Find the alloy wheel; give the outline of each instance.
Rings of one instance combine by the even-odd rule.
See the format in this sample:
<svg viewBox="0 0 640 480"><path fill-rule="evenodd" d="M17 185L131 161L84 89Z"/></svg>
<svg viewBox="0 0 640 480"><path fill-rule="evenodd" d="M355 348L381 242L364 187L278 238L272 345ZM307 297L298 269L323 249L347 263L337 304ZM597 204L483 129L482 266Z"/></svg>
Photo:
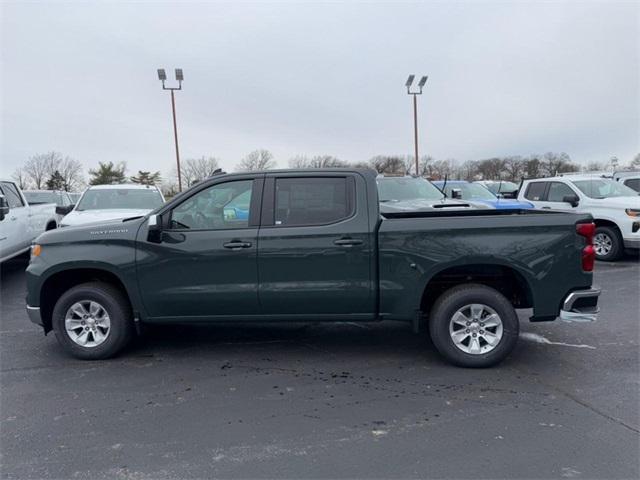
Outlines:
<svg viewBox="0 0 640 480"><path fill-rule="evenodd" d="M503 324L501 319L495 310L488 306L483 304L470 304L462 307L453 314L449 323L449 332L451 339L456 347L467 354L478 355L485 354L491 351L499 344L503 334Z"/></svg>
<svg viewBox="0 0 640 480"><path fill-rule="evenodd" d="M111 328L110 318L105 308L97 302L92 300L84 300L73 304L67 311L65 317L65 327L67 335L71 338L73 342L82 347L95 347L103 343L109 335Z"/></svg>

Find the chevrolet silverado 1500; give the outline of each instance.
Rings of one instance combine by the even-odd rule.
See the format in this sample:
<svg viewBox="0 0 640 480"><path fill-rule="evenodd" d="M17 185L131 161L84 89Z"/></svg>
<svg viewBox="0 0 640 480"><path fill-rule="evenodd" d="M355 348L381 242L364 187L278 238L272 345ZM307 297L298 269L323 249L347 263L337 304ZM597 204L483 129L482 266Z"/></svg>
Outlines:
<svg viewBox="0 0 640 480"><path fill-rule="evenodd" d="M532 308L531 321L569 320L586 321L595 320L599 290L592 287L594 225L589 215L527 210L445 210L380 212L375 174L365 170L339 169L255 172L217 175L198 184L146 216L48 232L38 237L27 272L29 317L47 332L53 329L61 345L74 356L87 359L102 359L116 354L128 343L141 323L273 321L360 321L400 320L413 325L416 330L426 326L438 351L453 364L475 367L490 366L504 359L516 344L520 327L515 309Z"/></svg>

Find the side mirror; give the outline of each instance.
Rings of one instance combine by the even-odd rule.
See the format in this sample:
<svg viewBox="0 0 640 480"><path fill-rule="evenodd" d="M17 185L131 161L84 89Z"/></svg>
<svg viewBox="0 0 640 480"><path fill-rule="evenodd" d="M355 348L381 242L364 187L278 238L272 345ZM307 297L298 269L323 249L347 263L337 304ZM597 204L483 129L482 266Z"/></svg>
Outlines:
<svg viewBox="0 0 640 480"><path fill-rule="evenodd" d="M5 216L9 214L9 208L7 200L4 196L0 195L0 221L4 220Z"/></svg>
<svg viewBox="0 0 640 480"><path fill-rule="evenodd" d="M579 199L578 196L574 195L566 195L568 196L564 196L562 201L565 203L569 203L573 208L577 207L579 203Z"/></svg>
<svg viewBox="0 0 640 480"><path fill-rule="evenodd" d="M510 199L516 199L517 197L518 192L517 191L514 191L510 192L502 192L499 194L503 197L501 198Z"/></svg>
<svg viewBox="0 0 640 480"><path fill-rule="evenodd" d="M462 199L462 190L460 189L452 189L451 194L451 198L456 199Z"/></svg>
<svg viewBox="0 0 640 480"><path fill-rule="evenodd" d="M55 213L59 215L66 215L72 211L75 206L76 205L70 205L66 206L56 206Z"/></svg>
<svg viewBox="0 0 640 480"><path fill-rule="evenodd" d="M148 234L147 241L155 243L162 243L162 216L157 214L153 214L148 217Z"/></svg>

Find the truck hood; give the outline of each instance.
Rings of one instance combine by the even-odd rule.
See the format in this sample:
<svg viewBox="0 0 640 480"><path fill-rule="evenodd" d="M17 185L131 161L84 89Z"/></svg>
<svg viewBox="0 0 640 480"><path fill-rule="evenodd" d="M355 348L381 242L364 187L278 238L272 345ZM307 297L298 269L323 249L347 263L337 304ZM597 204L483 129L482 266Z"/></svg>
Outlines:
<svg viewBox="0 0 640 480"><path fill-rule="evenodd" d="M60 222L60 226L73 226L97 223L102 223L112 220L143 216L152 211L148 209L106 209L104 210L95 210L77 211L75 210L66 215Z"/></svg>
<svg viewBox="0 0 640 480"><path fill-rule="evenodd" d="M640 208L640 195L636 196L614 197L600 199L588 199L589 204L596 205L605 208L609 207L618 209L633 208Z"/></svg>
<svg viewBox="0 0 640 480"><path fill-rule="evenodd" d="M102 243L106 240L135 240L138 230L141 224L147 220L143 217L130 217L127 219L115 219L102 222L85 224L50 230L41 234L36 238L35 243L46 245L56 244L67 247L77 243L95 242Z"/></svg>
<svg viewBox="0 0 640 480"><path fill-rule="evenodd" d="M419 211L461 210L480 209L487 209L491 207L475 202L468 202L455 199L434 200L420 199L413 199L409 200L380 202L380 209L381 213L390 212Z"/></svg>

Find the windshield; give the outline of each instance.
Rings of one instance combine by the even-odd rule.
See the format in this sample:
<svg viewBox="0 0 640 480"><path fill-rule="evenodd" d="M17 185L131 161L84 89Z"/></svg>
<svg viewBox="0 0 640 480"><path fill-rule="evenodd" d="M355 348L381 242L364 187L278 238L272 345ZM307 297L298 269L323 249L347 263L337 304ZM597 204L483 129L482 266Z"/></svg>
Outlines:
<svg viewBox="0 0 640 480"><path fill-rule="evenodd" d="M86 191L76 209L77 211L92 210L117 209L141 209L152 210L162 205L163 200L159 192L154 189L126 189L94 189Z"/></svg>
<svg viewBox="0 0 640 480"><path fill-rule="evenodd" d="M444 196L436 187L425 179L412 177L390 177L386 178L381 178L377 179L377 183L379 198L379 202L399 201L420 199L433 200L441 200Z"/></svg>
<svg viewBox="0 0 640 480"><path fill-rule="evenodd" d="M591 198L600 199L615 197L634 196L638 196L638 192L618 182L608 179L597 178L599 179L575 181L572 182L586 195Z"/></svg>
<svg viewBox="0 0 640 480"><path fill-rule="evenodd" d="M489 182L483 185L493 193L497 194L500 189L500 193L513 192L518 190L518 185L512 182L506 181L501 182Z"/></svg>
<svg viewBox="0 0 640 480"><path fill-rule="evenodd" d="M53 191L46 192L32 191L23 191L24 196L30 204L51 203L57 203L57 194Z"/></svg>
<svg viewBox="0 0 640 480"><path fill-rule="evenodd" d="M478 184L468 183L446 183L445 192L448 197L452 198L452 189L459 189L461 192L461 198L465 200L488 200L492 201L496 200L496 196L493 194L486 188Z"/></svg>

